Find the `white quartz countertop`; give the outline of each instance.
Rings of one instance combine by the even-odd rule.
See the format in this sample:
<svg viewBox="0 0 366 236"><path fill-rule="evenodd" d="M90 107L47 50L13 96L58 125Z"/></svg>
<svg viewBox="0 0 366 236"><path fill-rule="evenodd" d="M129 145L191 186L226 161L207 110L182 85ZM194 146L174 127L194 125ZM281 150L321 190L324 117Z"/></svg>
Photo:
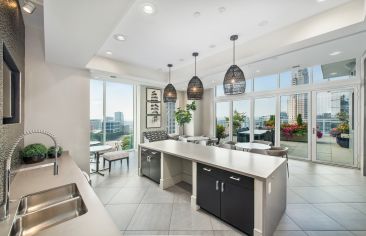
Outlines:
<svg viewBox="0 0 366 236"><path fill-rule="evenodd" d="M8 235L17 206L21 197L29 194L72 183L76 183L77 186L87 208L87 213L73 219L51 227L37 233L37 235L43 235L62 236L66 235L71 236L79 236L83 235L94 236L106 235L111 236L116 236L121 234L119 230L112 220L109 215L78 167L69 155L65 152L59 159L59 175L53 176L53 165L46 167L17 173L11 184L10 191L10 198L12 201L10 204L10 217L5 221L0 223L0 235L4 236Z"/></svg>
<svg viewBox="0 0 366 236"><path fill-rule="evenodd" d="M171 140L166 140L149 143L138 144L140 147L154 150L197 162L209 165L232 172L264 181L268 179L276 169L286 162L285 158L276 157L251 153L242 151L232 150L211 146L206 146L190 143Z"/></svg>

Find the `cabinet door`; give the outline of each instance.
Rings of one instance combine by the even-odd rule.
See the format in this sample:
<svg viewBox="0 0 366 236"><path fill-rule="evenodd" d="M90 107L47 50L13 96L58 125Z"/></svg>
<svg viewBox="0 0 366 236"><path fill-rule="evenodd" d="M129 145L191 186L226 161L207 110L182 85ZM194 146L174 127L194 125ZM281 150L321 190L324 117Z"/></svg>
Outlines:
<svg viewBox="0 0 366 236"><path fill-rule="evenodd" d="M222 182L221 197L221 218L225 221L231 224L239 229L249 235L253 235L254 223L254 193L253 189L243 187L239 185L226 181Z"/></svg>
<svg viewBox="0 0 366 236"><path fill-rule="evenodd" d="M197 168L197 204L203 209L219 217L220 217L220 189L219 174L215 173L215 169L204 165L198 165Z"/></svg>
<svg viewBox="0 0 366 236"><path fill-rule="evenodd" d="M155 182L160 183L161 171L161 159L160 152L151 151L150 166L150 178L155 181Z"/></svg>
<svg viewBox="0 0 366 236"><path fill-rule="evenodd" d="M146 176L150 176L150 167L149 167L150 165L148 160L149 158L149 151L147 149L141 148L141 170L142 174Z"/></svg>

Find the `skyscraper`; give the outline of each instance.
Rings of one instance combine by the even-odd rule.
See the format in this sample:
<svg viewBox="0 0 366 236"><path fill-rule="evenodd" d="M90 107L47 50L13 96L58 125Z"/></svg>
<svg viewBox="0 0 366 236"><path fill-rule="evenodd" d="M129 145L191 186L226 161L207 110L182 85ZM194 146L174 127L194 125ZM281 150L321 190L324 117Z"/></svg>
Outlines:
<svg viewBox="0 0 366 236"><path fill-rule="evenodd" d="M288 122L291 123L296 123L296 119L299 113L300 114L301 114L303 119L307 120L308 116L308 101L307 94L297 94L289 96L288 103ZM309 83L309 73L307 68L303 68L305 69L299 69L293 70L292 75L292 86L296 86Z"/></svg>
<svg viewBox="0 0 366 236"><path fill-rule="evenodd" d="M124 122L124 116L123 112L115 112L114 115L114 120L117 121L121 122L122 125Z"/></svg>

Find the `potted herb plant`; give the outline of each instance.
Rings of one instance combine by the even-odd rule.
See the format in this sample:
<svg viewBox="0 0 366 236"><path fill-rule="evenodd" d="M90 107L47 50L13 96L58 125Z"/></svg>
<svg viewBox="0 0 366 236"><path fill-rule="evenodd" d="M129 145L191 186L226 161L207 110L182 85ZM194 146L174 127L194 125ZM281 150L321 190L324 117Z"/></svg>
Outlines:
<svg viewBox="0 0 366 236"><path fill-rule="evenodd" d="M192 118L192 114L191 111L195 111L196 109L196 104L194 101L190 104L187 104L185 109L183 108L178 108L176 112L175 113L175 117L178 124L182 129L182 135L184 135L184 124L188 123L190 122Z"/></svg>
<svg viewBox="0 0 366 236"><path fill-rule="evenodd" d="M31 144L25 147L21 152L21 156L23 159L24 163L29 164L37 163L42 161L46 158L47 152L47 147L42 144L37 143L35 144Z"/></svg>
<svg viewBox="0 0 366 236"><path fill-rule="evenodd" d="M228 136L225 132L225 127L221 124L217 124L216 127L216 138L218 138L218 143L220 143L220 140L227 137Z"/></svg>
<svg viewBox="0 0 366 236"><path fill-rule="evenodd" d="M48 148L48 157L51 158L55 158L55 146L52 146ZM58 146L57 157L60 157L62 155L63 149L61 146Z"/></svg>

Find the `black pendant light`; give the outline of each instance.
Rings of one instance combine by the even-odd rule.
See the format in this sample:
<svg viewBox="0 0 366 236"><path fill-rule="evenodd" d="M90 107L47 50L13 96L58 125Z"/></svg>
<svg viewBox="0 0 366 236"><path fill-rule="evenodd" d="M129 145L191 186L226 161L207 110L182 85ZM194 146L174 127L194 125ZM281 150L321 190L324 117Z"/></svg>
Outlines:
<svg viewBox="0 0 366 236"><path fill-rule="evenodd" d="M201 100L203 96L204 90L203 85L201 81L196 75L196 58L199 54L196 52L195 52L192 54L195 58L195 74L189 82L187 90L187 94L188 100Z"/></svg>
<svg viewBox="0 0 366 236"><path fill-rule="evenodd" d="M241 94L245 93L246 86L246 82L244 74L242 70L236 65L235 64L235 42L238 38L238 35L232 35L230 38L231 41L233 41L233 63L227 71L225 75L223 83L224 91L225 95L232 95Z"/></svg>
<svg viewBox="0 0 366 236"><path fill-rule="evenodd" d="M168 64L169 72L169 82L167 86L165 87L163 96L164 102L165 103L171 102L175 103L177 99L177 93L175 87L171 84L170 79L171 81L171 67L173 66L172 64Z"/></svg>

